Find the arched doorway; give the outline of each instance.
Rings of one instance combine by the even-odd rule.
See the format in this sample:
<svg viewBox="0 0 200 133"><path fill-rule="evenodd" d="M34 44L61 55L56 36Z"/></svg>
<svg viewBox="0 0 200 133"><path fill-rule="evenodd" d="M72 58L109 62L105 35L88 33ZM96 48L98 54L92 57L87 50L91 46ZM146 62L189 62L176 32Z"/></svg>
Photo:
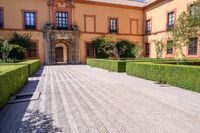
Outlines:
<svg viewBox="0 0 200 133"><path fill-rule="evenodd" d="M66 44L62 43L57 43L55 46L55 53L56 59L56 63L68 63L68 46Z"/></svg>
<svg viewBox="0 0 200 133"><path fill-rule="evenodd" d="M55 48L56 58L56 62L64 62L63 48L64 47L57 47Z"/></svg>

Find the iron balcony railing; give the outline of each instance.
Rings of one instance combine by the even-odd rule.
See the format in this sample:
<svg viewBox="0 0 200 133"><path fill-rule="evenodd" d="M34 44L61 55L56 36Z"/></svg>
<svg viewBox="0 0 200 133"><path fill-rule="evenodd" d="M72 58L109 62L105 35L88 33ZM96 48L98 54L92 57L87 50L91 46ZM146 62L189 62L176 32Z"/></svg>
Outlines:
<svg viewBox="0 0 200 133"><path fill-rule="evenodd" d="M45 24L44 27L44 29L48 30L52 29L50 30L64 30L75 31L79 31L79 27L76 25L68 24L63 26L59 26L54 24Z"/></svg>
<svg viewBox="0 0 200 133"><path fill-rule="evenodd" d="M57 30L72 30L72 25L71 24L67 24L68 25L66 25L61 26L57 25L53 27Z"/></svg>
<svg viewBox="0 0 200 133"><path fill-rule="evenodd" d="M36 25L25 25L24 28L27 29L33 30L36 29Z"/></svg>

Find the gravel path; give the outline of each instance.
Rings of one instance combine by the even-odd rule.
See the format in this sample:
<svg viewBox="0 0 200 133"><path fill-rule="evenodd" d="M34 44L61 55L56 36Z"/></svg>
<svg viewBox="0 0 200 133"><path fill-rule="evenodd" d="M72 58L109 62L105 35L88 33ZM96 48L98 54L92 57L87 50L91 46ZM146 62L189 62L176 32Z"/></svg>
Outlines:
<svg viewBox="0 0 200 133"><path fill-rule="evenodd" d="M7 104L0 112L0 132L5 133L14 132L18 132L22 133L27 132L45 132L85 133L151 133L200 133L200 94L168 85L158 85L151 81L141 79L129 76L124 73L109 72L105 70L94 68L84 65L59 65L57 66L45 66L43 70L39 71L40 76L30 78L28 84L18 93L37 91L41 91L40 99L35 101L12 104Z"/></svg>

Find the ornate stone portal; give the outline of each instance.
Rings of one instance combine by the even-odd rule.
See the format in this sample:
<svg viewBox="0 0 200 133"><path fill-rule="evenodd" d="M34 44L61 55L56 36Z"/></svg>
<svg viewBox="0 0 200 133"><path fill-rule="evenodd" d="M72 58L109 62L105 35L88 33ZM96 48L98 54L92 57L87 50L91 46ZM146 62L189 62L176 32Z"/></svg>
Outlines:
<svg viewBox="0 0 200 133"><path fill-rule="evenodd" d="M80 35L78 31L53 30L44 30L45 54L45 64L57 64L58 62L56 58L56 51L55 53L56 45L58 44L62 44L66 46L67 48L67 50L65 51L63 52L68 52L63 54L65 57L63 57L64 59L63 63L74 64L79 64L80 62L80 46L79 41ZM67 60L66 62L65 60L66 58Z"/></svg>
<svg viewBox="0 0 200 133"><path fill-rule="evenodd" d="M43 31L44 35L45 55L45 64L55 64L59 63L78 64L80 63L80 46L79 42L80 34L78 28L78 26L73 25L72 22L72 11L74 7L72 0L49 0L48 4L49 8L49 23L44 26L44 30ZM58 20L57 12L62 12L66 13L65 17L66 21L60 18ZM65 27L69 27L66 29L58 29L58 23L66 24ZM62 22L58 22L58 21L62 21ZM62 14L61 17L63 17ZM61 52L63 53L58 53Z"/></svg>

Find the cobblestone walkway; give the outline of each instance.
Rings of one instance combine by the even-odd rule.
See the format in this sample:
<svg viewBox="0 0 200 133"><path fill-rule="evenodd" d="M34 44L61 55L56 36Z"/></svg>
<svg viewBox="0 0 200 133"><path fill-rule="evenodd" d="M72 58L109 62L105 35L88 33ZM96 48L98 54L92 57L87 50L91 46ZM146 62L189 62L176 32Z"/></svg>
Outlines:
<svg viewBox="0 0 200 133"><path fill-rule="evenodd" d="M28 133L35 132L48 132L53 133L57 132L74 133L156 133L200 133L200 94L171 86L161 86L151 81L141 79L129 76L123 73L118 73L110 72L96 68L92 68L84 65L78 65L74 66L70 65L60 65L58 66L45 66L41 76L35 77L33 81L39 81L39 84L29 82L21 92L25 90L34 90L41 91L40 99L35 101L12 104L6 105L4 109L0 111L0 132L5 133L13 133L17 132L21 133L28 132Z"/></svg>

